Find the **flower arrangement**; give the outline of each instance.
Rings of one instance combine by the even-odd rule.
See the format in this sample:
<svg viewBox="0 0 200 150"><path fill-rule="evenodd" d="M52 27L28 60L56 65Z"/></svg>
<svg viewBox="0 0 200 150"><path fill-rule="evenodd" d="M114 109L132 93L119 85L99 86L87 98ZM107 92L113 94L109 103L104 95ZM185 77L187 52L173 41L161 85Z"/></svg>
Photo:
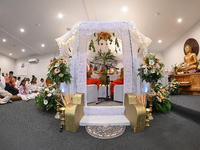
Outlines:
<svg viewBox="0 0 200 150"><path fill-rule="evenodd" d="M168 76L171 82L174 78L175 74L173 73L169 73Z"/></svg>
<svg viewBox="0 0 200 150"><path fill-rule="evenodd" d="M56 104L55 100L56 98L53 94L54 90L55 92L56 86L55 84L50 84L52 85L46 86L39 92L39 94L35 99L35 103L38 107L42 109L46 109L47 111L51 108L53 108L55 111L57 107Z"/></svg>
<svg viewBox="0 0 200 150"><path fill-rule="evenodd" d="M161 61L160 63L160 59L155 57L155 54L149 53L143 58L143 64L140 65L140 68L138 68L138 73L139 71L138 75L141 77L142 81L145 80L146 82L150 82L154 80L156 82L163 77L163 71L164 65Z"/></svg>
<svg viewBox="0 0 200 150"><path fill-rule="evenodd" d="M197 71L199 71L200 73L200 57L197 61Z"/></svg>
<svg viewBox="0 0 200 150"><path fill-rule="evenodd" d="M158 112L159 111L166 112L171 110L171 104L169 96L169 92L164 88L166 87L162 87L162 83L157 83L156 85L155 83L154 91L156 92L156 96L154 102L154 106Z"/></svg>
<svg viewBox="0 0 200 150"><path fill-rule="evenodd" d="M169 83L168 88L168 89L171 95L174 95L179 94L180 90L179 88L180 84L179 83L176 79L174 79Z"/></svg>
<svg viewBox="0 0 200 150"><path fill-rule="evenodd" d="M50 82L51 79L53 82L58 82L56 81L60 80L60 82L71 82L72 75L71 77L69 66L67 64L67 60L63 58L63 56L61 57L59 57L55 58L54 56L54 58L50 60L50 64L48 68L48 71L47 78Z"/></svg>

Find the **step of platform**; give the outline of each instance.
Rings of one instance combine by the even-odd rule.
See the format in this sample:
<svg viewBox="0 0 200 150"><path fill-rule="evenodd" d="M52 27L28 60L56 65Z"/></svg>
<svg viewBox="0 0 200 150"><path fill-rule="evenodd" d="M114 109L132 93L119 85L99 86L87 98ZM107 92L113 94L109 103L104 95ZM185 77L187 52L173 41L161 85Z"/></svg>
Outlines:
<svg viewBox="0 0 200 150"><path fill-rule="evenodd" d="M127 119L125 115L110 115L94 116L90 116L84 115L79 124L81 126L103 126L101 125L107 126L111 126L122 125L129 126L130 124L129 120Z"/></svg>
<svg viewBox="0 0 200 150"><path fill-rule="evenodd" d="M124 115L125 113L125 107L123 106L84 106L84 115L93 115L97 116L108 115Z"/></svg>

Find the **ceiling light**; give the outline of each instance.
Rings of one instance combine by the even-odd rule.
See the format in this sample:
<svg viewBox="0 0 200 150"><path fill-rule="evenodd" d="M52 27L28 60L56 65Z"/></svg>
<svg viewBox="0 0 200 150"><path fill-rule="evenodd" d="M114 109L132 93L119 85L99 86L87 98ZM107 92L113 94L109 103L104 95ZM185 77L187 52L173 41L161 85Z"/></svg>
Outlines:
<svg viewBox="0 0 200 150"><path fill-rule="evenodd" d="M153 15L158 16L161 14L158 12L157 12Z"/></svg>
<svg viewBox="0 0 200 150"><path fill-rule="evenodd" d="M158 39L158 43L161 43L163 41L159 40Z"/></svg>
<svg viewBox="0 0 200 150"><path fill-rule="evenodd" d="M58 14L58 18L63 18L63 15L62 14Z"/></svg>
<svg viewBox="0 0 200 150"><path fill-rule="evenodd" d="M12 55L12 53L8 54L11 55Z"/></svg>
<svg viewBox="0 0 200 150"><path fill-rule="evenodd" d="M25 49L22 49L22 52L25 52Z"/></svg>
<svg viewBox="0 0 200 150"><path fill-rule="evenodd" d="M22 32L26 31L22 28L19 30Z"/></svg>
<svg viewBox="0 0 200 150"><path fill-rule="evenodd" d="M45 47L45 45L43 44L40 46Z"/></svg>
<svg viewBox="0 0 200 150"><path fill-rule="evenodd" d="M177 21L180 23L181 21L182 23L182 19L180 17Z"/></svg>
<svg viewBox="0 0 200 150"><path fill-rule="evenodd" d="M123 12L127 12L127 7L123 7L122 10Z"/></svg>
<svg viewBox="0 0 200 150"><path fill-rule="evenodd" d="M6 42L6 39L3 39L3 42Z"/></svg>

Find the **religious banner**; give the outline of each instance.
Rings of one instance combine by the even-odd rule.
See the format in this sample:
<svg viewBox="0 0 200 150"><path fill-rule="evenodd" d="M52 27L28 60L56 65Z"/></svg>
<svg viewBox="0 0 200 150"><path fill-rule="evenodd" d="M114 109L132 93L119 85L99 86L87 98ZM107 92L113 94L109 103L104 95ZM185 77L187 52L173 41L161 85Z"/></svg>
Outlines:
<svg viewBox="0 0 200 150"><path fill-rule="evenodd" d="M18 76L21 75L28 75L28 63L19 63L18 66Z"/></svg>

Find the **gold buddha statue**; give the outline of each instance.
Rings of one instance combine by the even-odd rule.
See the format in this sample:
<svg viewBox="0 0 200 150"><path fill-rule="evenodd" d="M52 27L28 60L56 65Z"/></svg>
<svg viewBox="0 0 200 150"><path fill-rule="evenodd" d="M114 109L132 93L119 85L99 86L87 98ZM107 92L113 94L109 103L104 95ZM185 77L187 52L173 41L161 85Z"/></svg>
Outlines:
<svg viewBox="0 0 200 150"><path fill-rule="evenodd" d="M193 69L197 69L197 60L196 55L195 53L191 53L192 50L190 46L188 45L186 45L185 50L185 52L188 54L184 57L184 61L185 65L183 66L178 67L177 72L187 72L185 71L189 72L188 71Z"/></svg>

